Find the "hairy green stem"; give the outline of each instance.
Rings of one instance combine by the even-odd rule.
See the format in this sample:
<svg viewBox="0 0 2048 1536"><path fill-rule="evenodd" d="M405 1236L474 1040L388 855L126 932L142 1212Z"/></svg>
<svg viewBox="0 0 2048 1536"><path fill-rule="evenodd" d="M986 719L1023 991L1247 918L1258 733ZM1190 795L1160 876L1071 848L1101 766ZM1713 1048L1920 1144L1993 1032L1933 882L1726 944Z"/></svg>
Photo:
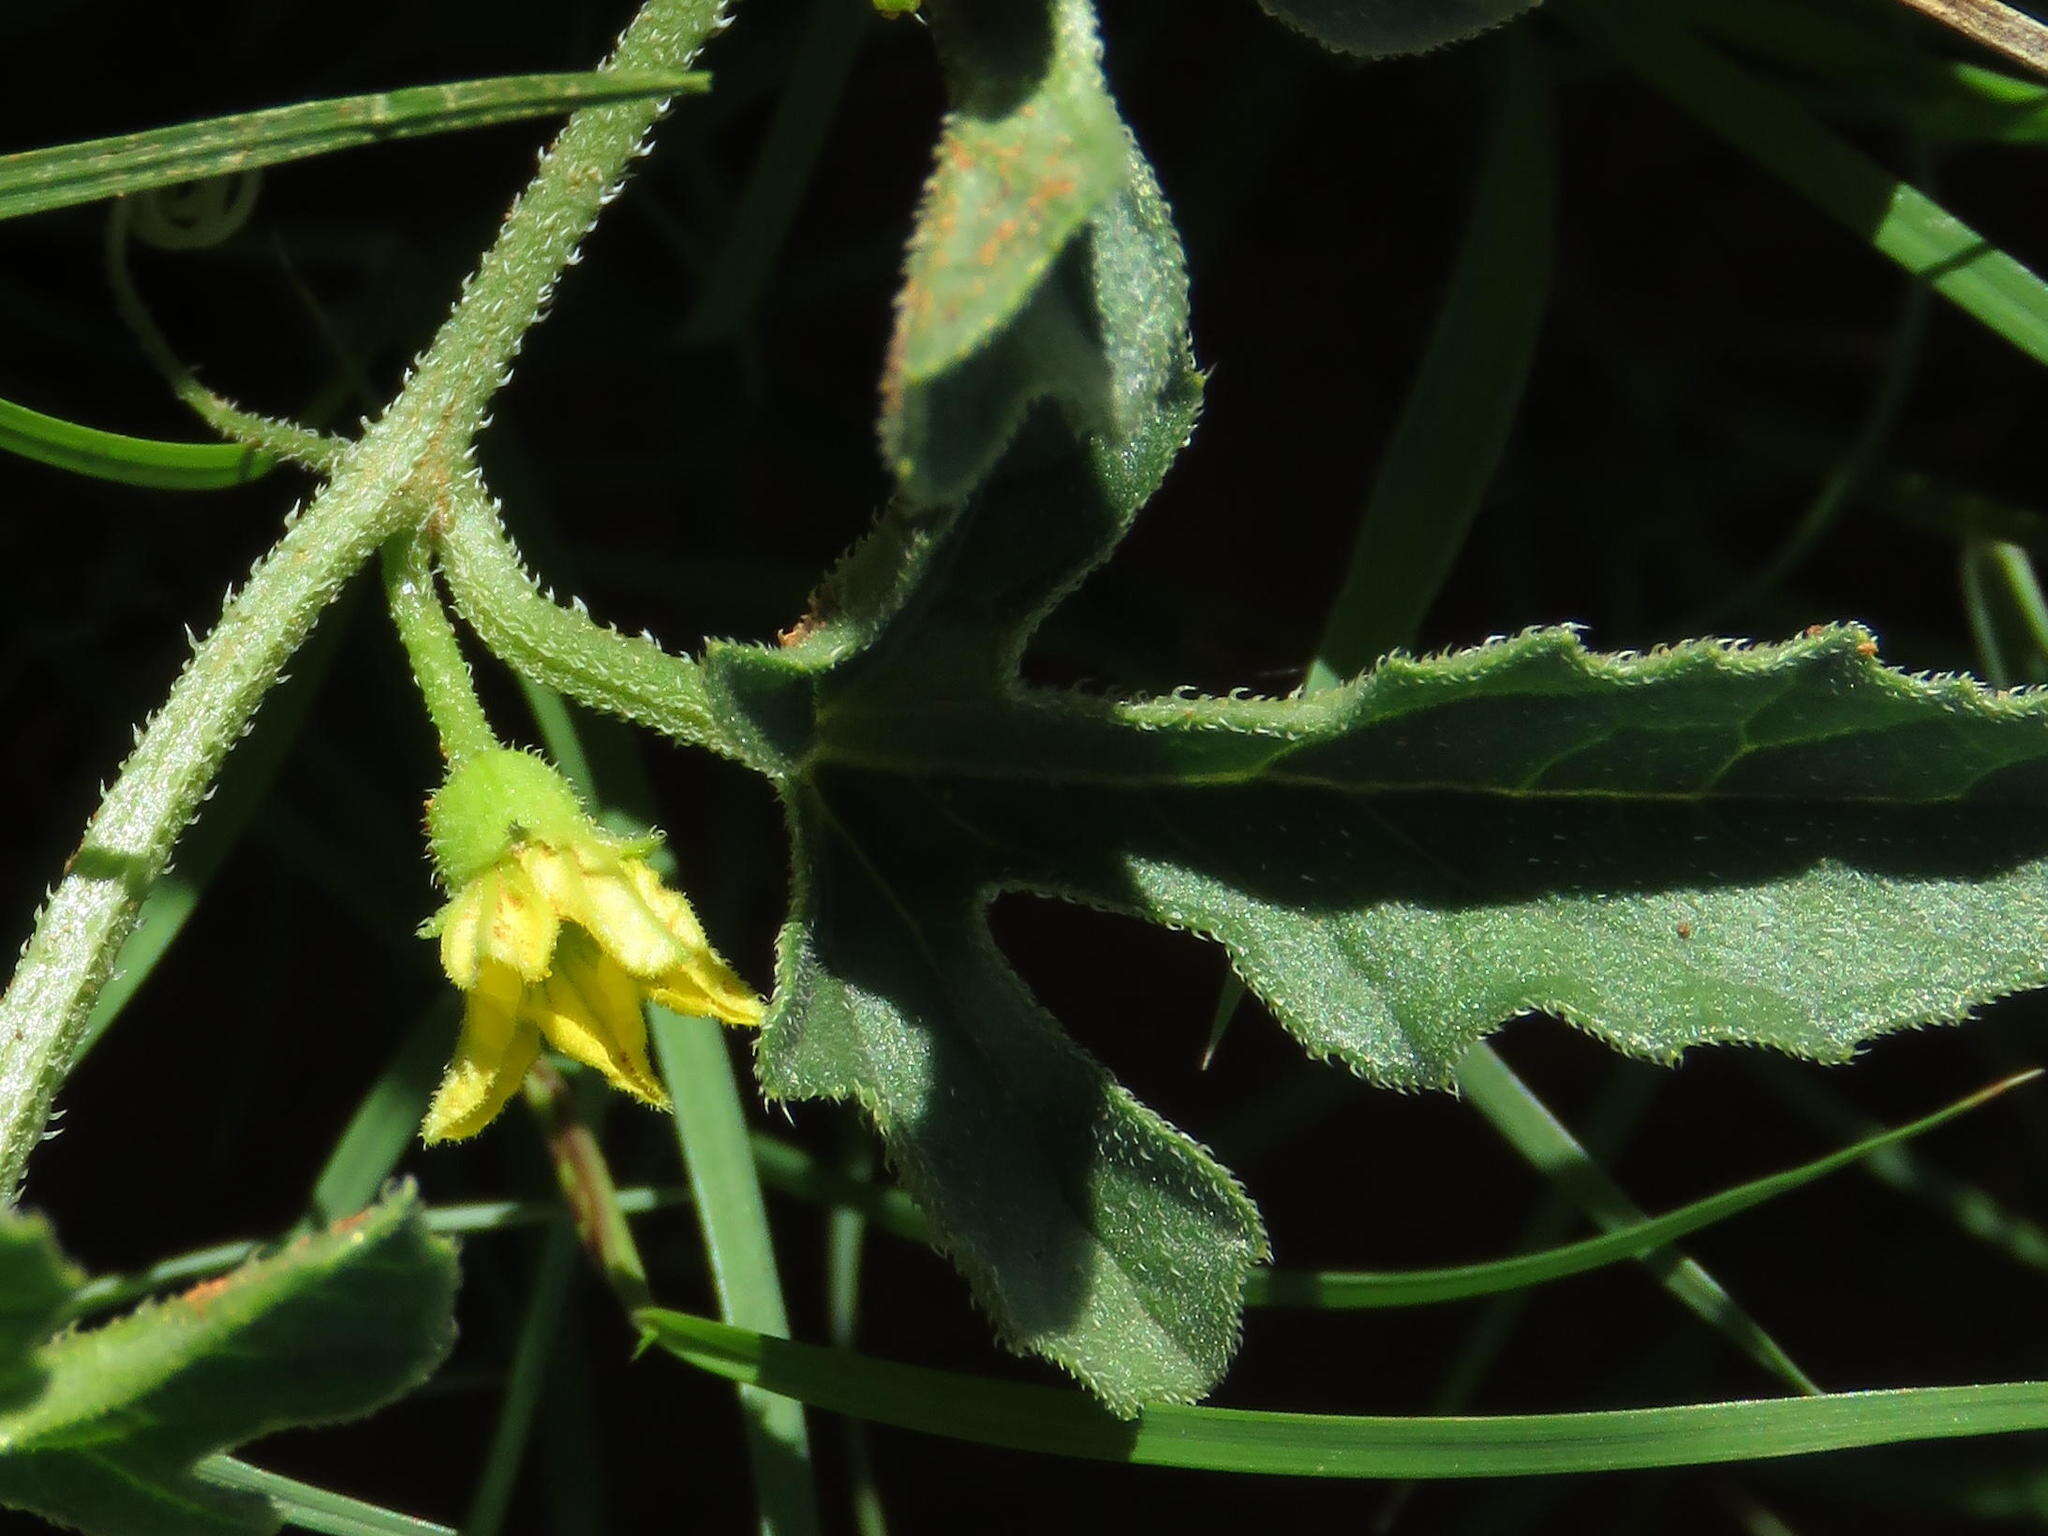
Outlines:
<svg viewBox="0 0 2048 1536"><path fill-rule="evenodd" d="M383 550L383 579L388 606L418 687L450 765L500 746L474 689L470 670L439 594L433 571L431 541L423 530L411 530L388 541Z"/></svg>
<svg viewBox="0 0 2048 1536"><path fill-rule="evenodd" d="M146 893L168 864L174 844L283 666L345 580L383 543L475 473L465 467L470 443L526 332L542 315L556 280L637 154L662 107L635 102L585 109L567 123L396 400L334 466L333 476L231 600L139 740L45 905L0 1007L0 1194L17 1192L89 1013ZM686 65L720 19L724 0L648 0L619 43L612 67Z"/></svg>
<svg viewBox="0 0 2048 1536"><path fill-rule="evenodd" d="M673 738L744 760L747 749L720 720L700 669L691 659L666 652L650 637L629 637L598 624L583 613L558 605L536 587L506 536L495 508L472 481L453 485L440 523L441 567L457 610L488 648L528 679Z"/></svg>

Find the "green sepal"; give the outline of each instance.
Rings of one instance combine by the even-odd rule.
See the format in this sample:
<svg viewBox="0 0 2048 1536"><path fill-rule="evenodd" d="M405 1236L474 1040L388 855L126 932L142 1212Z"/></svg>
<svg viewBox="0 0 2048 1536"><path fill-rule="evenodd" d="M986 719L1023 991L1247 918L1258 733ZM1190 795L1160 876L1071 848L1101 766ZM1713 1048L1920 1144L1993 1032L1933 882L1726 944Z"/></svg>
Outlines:
<svg viewBox="0 0 2048 1536"><path fill-rule="evenodd" d="M622 838L604 831L593 820L575 790L558 769L532 753L500 748L475 754L458 762L428 805L426 819L432 858L447 889L457 890L498 862L515 843L529 837L555 848L600 847L610 855L641 857L662 845L658 834ZM420 929L421 937L438 934L442 913Z"/></svg>

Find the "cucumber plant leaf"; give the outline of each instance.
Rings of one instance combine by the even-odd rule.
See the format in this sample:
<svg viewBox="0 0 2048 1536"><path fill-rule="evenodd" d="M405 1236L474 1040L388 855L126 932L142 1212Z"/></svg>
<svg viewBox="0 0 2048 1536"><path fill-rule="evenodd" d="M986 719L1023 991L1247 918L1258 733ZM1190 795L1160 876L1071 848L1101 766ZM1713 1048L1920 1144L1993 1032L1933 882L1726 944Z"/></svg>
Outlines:
<svg viewBox="0 0 2048 1536"><path fill-rule="evenodd" d="M276 1531L281 1519L266 1499L214 1485L195 1474L195 1462L276 1429L356 1417L415 1386L439 1364L452 1341L451 1311L456 1280L453 1249L427 1231L409 1186L354 1217L164 1302L90 1330L60 1332L82 1277L60 1258L45 1224L31 1216L0 1219L0 1419L0 1503L97 1536L221 1536Z"/></svg>
<svg viewBox="0 0 2048 1536"><path fill-rule="evenodd" d="M1418 53L1474 36L1531 9L1538 0L1259 0L1265 11L1333 50L1372 57Z"/></svg>
<svg viewBox="0 0 2048 1536"><path fill-rule="evenodd" d="M882 417L899 496L776 649L714 643L703 676L781 796L793 842L794 896L756 1066L772 1096L855 1100L876 1122L894 1165L1008 1344L1061 1364L1117 1413L1207 1392L1234 1348L1246 1277L1266 1248L1256 1209L1205 1150L1133 1101L1040 1007L990 939L984 911L999 891L1032 891L1202 933L1224 944L1242 977L1305 1048L1383 1084L1444 1087L1470 1045L1517 1014L1554 1013L1631 1053L1669 1061L1693 1044L1733 1040L1836 1061L1882 1030L1948 1021L2048 973L2048 700L1886 670L1864 630L1825 625L1781 646L1693 642L1639 656L1600 656L1557 627L1430 659L1391 657L1361 679L1313 697L1112 700L1023 683L1018 659L1042 617L1114 548L1190 433L1199 401L1181 258L1165 203L1129 134L1099 129L1109 102L1086 0L941 0L930 9L956 103L916 235ZM1103 181L1065 222L1019 220L1001 269L1033 275L1028 293L933 262L980 161L1027 164L1055 112L1078 113L1073 142L1121 144L1121 159L1073 159ZM975 179L975 217L998 229L1037 184L1024 173ZM919 409L944 414L946 442L914 425ZM921 333L935 312L953 329L943 346Z"/></svg>

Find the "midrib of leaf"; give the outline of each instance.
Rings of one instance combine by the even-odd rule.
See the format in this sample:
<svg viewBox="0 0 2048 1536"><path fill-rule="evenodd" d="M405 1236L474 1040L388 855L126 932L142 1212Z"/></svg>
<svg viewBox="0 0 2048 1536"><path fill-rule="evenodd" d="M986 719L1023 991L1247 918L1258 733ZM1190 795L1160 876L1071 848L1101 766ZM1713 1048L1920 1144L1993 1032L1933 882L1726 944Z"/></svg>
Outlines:
<svg viewBox="0 0 2048 1536"><path fill-rule="evenodd" d="M810 760L894 775L1100 786L1118 789L1274 786L1351 794L1456 793L1520 800L1663 804L1812 802L1849 806L1922 806L1968 799L1983 781L2015 766L2048 760L2048 735L2014 728L2048 722L2048 693L1996 694L1965 678L1921 679L1883 667L1866 632L1855 626L1830 626L1781 644L1742 648L1699 640L1634 657L1587 652L1570 630L1543 630L1422 661L1396 657L1345 687L1300 700L1154 700L1105 705L1048 690L1025 690L1010 698L836 707L820 714L821 737ZM1532 722L1558 702L1601 708L1605 716L1549 757L1517 765L1517 777L1344 774L1287 767L1290 760L1361 734L1449 720L1457 709L1524 709ZM1753 768L1772 755L1875 740L1888 733L1952 727L1973 751L1917 763L1918 782L1887 789L1787 779L1778 787ZM1625 735L1738 737L1712 771L1690 773L1684 785L1544 786L1538 779ZM1768 740L1742 740L1753 724L1811 690L1816 698L1861 685L1865 718L1810 724ZM1644 717L1659 688L1675 694L1711 670L1714 683L1757 692L1743 713L1661 722ZM1572 667L1571 686L1515 687L1489 675L1538 659ZM1742 767L1752 770L1738 787L1725 781Z"/></svg>

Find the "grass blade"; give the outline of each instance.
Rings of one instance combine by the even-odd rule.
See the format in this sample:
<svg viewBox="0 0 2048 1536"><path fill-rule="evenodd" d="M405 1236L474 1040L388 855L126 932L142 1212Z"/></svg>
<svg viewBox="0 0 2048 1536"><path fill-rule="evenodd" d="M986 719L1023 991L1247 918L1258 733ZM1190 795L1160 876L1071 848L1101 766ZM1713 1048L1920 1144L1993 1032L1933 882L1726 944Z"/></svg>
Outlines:
<svg viewBox="0 0 2048 1536"><path fill-rule="evenodd" d="M1435 1304L1512 1291L1632 1259L1852 1165L1864 1162L1887 1183L1907 1187L1891 1175L1901 1146L2041 1075L2029 1070L1998 1082L1895 1129L1875 1128L1830 1114L1856 1142L1810 1162L1718 1192L1664 1214L1621 1225L1603 1235L1482 1264L1402 1271L1256 1270L1247 1291L1247 1305L1353 1310ZM754 1132L747 1147L761 1185L836 1211L910 1241L929 1241L922 1215L906 1195L823 1164L795 1145ZM94 1312L231 1268L260 1249L254 1241L225 1244L169 1259L132 1277L101 1277L80 1292L80 1311ZM489 1232L552 1222L561 1214L557 1199L481 1202L433 1207L425 1215L430 1229L442 1235ZM637 1215L694 1203L688 1190L640 1186L617 1190L616 1204L622 1214ZM2036 1242L2016 1255L2026 1262L2048 1267L2048 1248ZM331 1209L345 1215L363 1202L343 1200ZM1999 1215L1996 1230L2008 1233L2015 1219ZM851 1286L844 1277L835 1281L835 1295Z"/></svg>
<svg viewBox="0 0 2048 1536"><path fill-rule="evenodd" d="M244 444L176 442L134 437L84 426L0 398L0 450L80 475L141 487L183 491L208 491L260 480L278 461Z"/></svg>
<svg viewBox="0 0 2048 1536"><path fill-rule="evenodd" d="M1458 1071L1460 1092L1525 1159L1607 1231L1636 1226L1647 1218L1489 1045L1475 1046ZM1726 1336L1763 1368L1803 1393L1819 1394L1822 1390L1700 1264L1667 1250L1657 1250L1643 1256L1665 1288L1685 1306Z"/></svg>
<svg viewBox="0 0 2048 1536"><path fill-rule="evenodd" d="M198 1471L211 1482L266 1496L289 1525L328 1536L458 1536L454 1529L406 1515L291 1479L221 1454L201 1463Z"/></svg>
<svg viewBox="0 0 2048 1536"><path fill-rule="evenodd" d="M543 1242L520 1330L516 1339L504 1395L483 1469L461 1528L463 1536L496 1536L504 1525L532 1429L578 1257L578 1246L572 1229L559 1219L549 1230Z"/></svg>
<svg viewBox="0 0 2048 1536"><path fill-rule="evenodd" d="M1972 539L1965 542L1960 558L1964 606L1985 680L1998 688L2038 683L2048 677L2048 608L2029 551L2009 542Z"/></svg>
<svg viewBox="0 0 2048 1536"><path fill-rule="evenodd" d="M1843 1149L1785 1171L1738 1185L1660 1216L1629 1221L1599 1236L1501 1261L1440 1269L1374 1273L1276 1270L1256 1273L1248 1291L1248 1304L1349 1309L1425 1305L1517 1290L1650 1253L1678 1238L1724 1220L1932 1130L2041 1075L2037 1069L2007 1078L1904 1126L1871 1134Z"/></svg>
<svg viewBox="0 0 2048 1536"><path fill-rule="evenodd" d="M857 1344L862 1265L868 1221L859 1210L835 1206L828 1215L826 1279L830 1342L837 1347L851 1349ZM854 1525L860 1536L887 1536L887 1521L864 1424L849 1417L842 1424L848 1468L849 1499ZM873 1158L864 1146L847 1153L848 1176L864 1182L872 1167Z"/></svg>
<svg viewBox="0 0 2048 1536"><path fill-rule="evenodd" d="M721 1026L709 1020L687 1019L653 1006L650 1010L656 1058L674 1102L674 1118L721 1307L729 1321L768 1333L787 1335L788 1321L738 1090ZM744 1385L740 1393L762 1530L775 1536L800 1536L820 1529L806 1424L800 1404Z"/></svg>
<svg viewBox="0 0 2048 1536"><path fill-rule="evenodd" d="M708 77L699 73L645 69L494 77L311 102L186 123L160 129L0 156L0 220L380 142L501 124L604 103L673 95L708 88Z"/></svg>
<svg viewBox="0 0 2048 1536"><path fill-rule="evenodd" d="M635 1315L650 1342L701 1370L837 1412L952 1439L1103 1461L1297 1477L1436 1479L1494 1477L1716 1464L1877 1445L2048 1428L2048 1383L2027 1382L1866 1392L1604 1412L1435 1418L1301 1414L1163 1405L1145 1409L1135 1420L1117 1420L1080 1393L924 1368L777 1338L685 1313L649 1308Z"/></svg>
<svg viewBox="0 0 2048 1536"><path fill-rule="evenodd" d="M1960 1230L2018 1264L2048 1272L2048 1230L2009 1209L1980 1186L1967 1183L1931 1167L1900 1144L1877 1148L1859 1165L1872 1179L1943 1214ZM1787 1064L1760 1057L1752 1064L1760 1080L1787 1104L1837 1135L1864 1136L1874 1127L1837 1089Z"/></svg>
<svg viewBox="0 0 2048 1536"><path fill-rule="evenodd" d="M1485 498L1521 401L1549 294L1555 243L1555 161L1544 60L1527 28L1516 28L1498 39L1497 105L1462 245L1422 362L1383 456L1304 688L1311 691L1335 685L1397 646L1409 643L1438 594Z"/></svg>
<svg viewBox="0 0 2048 1536"><path fill-rule="evenodd" d="M2048 287L2041 278L1812 117L1795 97L1756 76L1647 8L1608 0L1568 0L1556 9L1607 47L1686 112L1909 272L2037 361L2048 362Z"/></svg>
<svg viewBox="0 0 2048 1536"><path fill-rule="evenodd" d="M815 0L799 30L800 41L738 205L733 214L717 256L701 285L684 329L685 338L698 342L735 337L745 329L761 290L773 273L834 116L873 11L860 0Z"/></svg>
<svg viewBox="0 0 2048 1536"><path fill-rule="evenodd" d="M402 1041L396 1053L362 1099L314 1183L306 1219L307 1228L326 1226L370 1203L416 1137L430 1096L456 1036L456 1005L451 995L430 1006Z"/></svg>

